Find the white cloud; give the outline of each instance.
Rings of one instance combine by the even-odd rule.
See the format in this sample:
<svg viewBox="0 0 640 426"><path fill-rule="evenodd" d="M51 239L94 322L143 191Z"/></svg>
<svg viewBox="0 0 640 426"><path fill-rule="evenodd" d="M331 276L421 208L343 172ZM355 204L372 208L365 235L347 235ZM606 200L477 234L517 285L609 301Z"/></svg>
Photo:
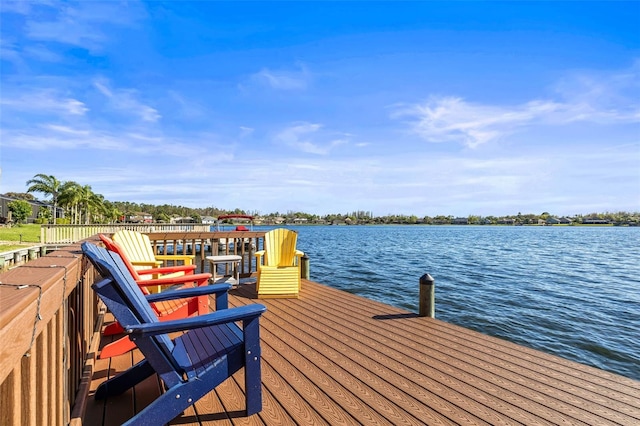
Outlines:
<svg viewBox="0 0 640 426"><path fill-rule="evenodd" d="M210 113L206 107L202 104L201 100L194 100L192 96L186 97L181 93L174 90L168 90L167 93L172 103L173 116L179 116L188 119L198 119L206 117L210 115Z"/></svg>
<svg viewBox="0 0 640 426"><path fill-rule="evenodd" d="M31 58L41 61L46 62L62 62L64 59L62 55L55 52L42 45L32 45L24 48L24 53Z"/></svg>
<svg viewBox="0 0 640 426"><path fill-rule="evenodd" d="M276 140L290 146L299 148L303 146L309 147L314 145L307 139L308 135L315 133L321 128L321 124L304 123L300 123L287 128L283 130L276 135Z"/></svg>
<svg viewBox="0 0 640 426"><path fill-rule="evenodd" d="M54 124L46 124L41 127L61 133L76 135L80 135L85 136L90 134L90 131L86 130L71 128L73 127Z"/></svg>
<svg viewBox="0 0 640 426"><path fill-rule="evenodd" d="M32 2L24 0L19 0L17 1L4 1L0 3L0 11L4 13L15 13L23 15L27 15L30 11Z"/></svg>
<svg viewBox="0 0 640 426"><path fill-rule="evenodd" d="M604 76L595 76L588 74L574 74L556 85L560 99L534 100L518 105L495 105L469 102L460 97L446 96L432 96L424 103L398 107L391 118L408 118L412 130L426 140L432 142L459 142L471 148L499 140L505 136L530 126L559 126L586 121L599 124L630 123L640 122L640 66L637 61L629 70Z"/></svg>
<svg viewBox="0 0 640 426"><path fill-rule="evenodd" d="M8 37L2 37L0 40L0 59L5 60L12 63L16 66L24 67L24 63L23 59L20 54L18 44L14 40L10 40Z"/></svg>
<svg viewBox="0 0 640 426"><path fill-rule="evenodd" d="M114 90L108 87L108 83L103 80L97 80L93 83L99 92L109 99L109 103L112 108L117 111L123 113L136 116L142 120L148 122L156 122L162 117L158 111L154 108L145 104L138 100L139 94L136 90L130 89L118 89Z"/></svg>
<svg viewBox="0 0 640 426"><path fill-rule="evenodd" d="M242 126L239 127L240 131L240 138L248 137L249 135L253 134L255 129L253 128Z"/></svg>
<svg viewBox="0 0 640 426"><path fill-rule="evenodd" d="M129 27L134 25L146 15L142 5L136 2L80 2L73 4L55 1L51 2L30 5L29 13L23 13L27 16L26 27L26 34L30 39L51 42L55 42L77 46L92 50L100 50L109 40L114 32L112 27Z"/></svg>
<svg viewBox="0 0 640 426"><path fill-rule="evenodd" d="M313 154L324 155L328 154L335 147L348 143L347 139L343 137L336 138L331 135L320 132L323 125L303 122L292 125L282 130L275 136L275 140L280 143L288 146L300 151Z"/></svg>
<svg viewBox="0 0 640 426"><path fill-rule="evenodd" d="M519 128L528 125L546 115L556 113L561 106L550 102L533 101L526 104L510 108L470 103L461 98L455 97L432 97L423 104L409 106L394 113L392 117L409 117L413 131L430 142L460 142L469 147L474 148L485 143L499 139L504 136L512 133Z"/></svg>
<svg viewBox="0 0 640 426"><path fill-rule="evenodd" d="M292 71L279 70L277 71L264 68L257 73L251 76L251 81L264 85L277 90L302 90L306 89L310 81L311 75L305 66L299 64L299 69Z"/></svg>
<svg viewBox="0 0 640 426"><path fill-rule="evenodd" d="M88 110L87 106L81 101L70 97L66 97L52 89L44 89L23 93L14 97L10 95L4 95L0 100L0 104L5 108L13 109L18 111L37 112L44 112L68 115L84 115Z"/></svg>

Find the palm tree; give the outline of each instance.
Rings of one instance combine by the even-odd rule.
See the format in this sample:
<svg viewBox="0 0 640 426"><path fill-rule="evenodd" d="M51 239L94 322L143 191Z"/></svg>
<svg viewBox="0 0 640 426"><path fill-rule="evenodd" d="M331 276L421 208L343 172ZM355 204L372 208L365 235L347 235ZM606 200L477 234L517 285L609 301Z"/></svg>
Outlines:
<svg viewBox="0 0 640 426"><path fill-rule="evenodd" d="M59 198L60 204L66 207L73 219L72 222L75 224L81 224L84 219L84 224L88 224L94 221L94 215L96 217L102 213L104 206L104 197L93 192L90 185L81 185L73 181L69 181L64 183L61 189Z"/></svg>
<svg viewBox="0 0 640 426"><path fill-rule="evenodd" d="M90 185L83 185L80 192L81 196L80 202L81 210L84 214L85 224L90 224L91 221L93 223L92 216L98 213L101 209L103 205L103 197L100 195L94 193Z"/></svg>
<svg viewBox="0 0 640 426"><path fill-rule="evenodd" d="M26 182L26 185L30 185L27 190L27 192L39 192L52 197L53 212L53 224L56 224L57 210L58 199L60 190L62 184L58 179L51 175L38 174Z"/></svg>
<svg viewBox="0 0 640 426"><path fill-rule="evenodd" d="M81 197L81 192L82 188L76 181L66 181L61 187L59 197L59 202L61 206L64 206L71 219L70 223L75 224L80 224L79 213L79 205Z"/></svg>
<svg viewBox="0 0 640 426"><path fill-rule="evenodd" d="M111 223L117 221L122 214L119 210L115 204L107 200L103 200L103 219L107 223Z"/></svg>

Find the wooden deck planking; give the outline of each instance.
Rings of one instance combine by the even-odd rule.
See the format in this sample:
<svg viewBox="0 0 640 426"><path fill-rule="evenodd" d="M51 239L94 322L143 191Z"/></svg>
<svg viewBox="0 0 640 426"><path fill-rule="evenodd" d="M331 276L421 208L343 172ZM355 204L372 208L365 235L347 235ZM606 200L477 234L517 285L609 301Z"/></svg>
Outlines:
<svg viewBox="0 0 640 426"><path fill-rule="evenodd" d="M384 348L367 346L357 342L360 329L376 334L375 330L363 328L363 324L354 324L354 328L358 328L357 333L350 327L341 326L336 323L335 328L316 331L308 327L303 328L304 333L309 335L312 341L331 335L347 336L353 343L349 345L344 344L337 338L322 343L333 352L332 357L348 364L343 367L347 371L357 371L369 376L370 383L363 383L371 389L379 389L383 394L378 402L373 405L379 409L389 403L394 403L405 412L387 419L395 424L399 424L410 419L410 415L414 415L414 421L432 423L442 421L468 422L494 424L508 419L497 416L495 412L478 405L475 400L466 398L461 394L432 379L429 375L418 370L425 365L419 363L411 368L410 364L416 364L410 357L406 359L406 363L389 361L401 350L403 345ZM436 414L421 402L421 398L432 398L433 402L440 405L440 411L445 414L452 413L448 419ZM469 415L453 406L450 401L460 401L457 406L475 406L475 410L481 412L476 417ZM333 375L337 369L335 365L328 366ZM313 322L319 322L317 316L309 319ZM442 375L444 381L451 380L449 376ZM432 369L430 373L437 375L442 374ZM370 419L357 419L368 424ZM357 359L360 365L354 364L351 359ZM370 371L378 374L378 377L371 376ZM290 347L296 347L296 342L291 342ZM323 313L331 315L333 311L326 311ZM300 311L294 316L303 315ZM494 399L493 404L501 403ZM389 368L380 368L386 364ZM335 307L332 302L328 307ZM342 319L348 322L348 317ZM316 358L313 362L320 362Z"/></svg>
<svg viewBox="0 0 640 426"><path fill-rule="evenodd" d="M640 382L595 369L437 320L421 318L402 310L305 280L300 299L255 299L255 285L244 284L230 292L230 306L237 306L252 303L264 303L269 310L261 318L263 403L263 411L248 418L244 416L244 393L243 370L226 381L175 420L173 424L231 425L320 424L334 425L343 424L551 424L630 425L640 424ZM90 397L85 418L86 424L97 424L102 414L105 425L119 424L154 399L159 391L158 378L153 376L130 392L101 404ZM97 362L92 390L108 375L127 369L141 356L138 351Z"/></svg>
<svg viewBox="0 0 640 426"><path fill-rule="evenodd" d="M452 351L447 352L443 351L435 352L431 350L431 345L435 342L431 339L428 351L424 351L425 345L420 345L417 352L404 351L409 359L417 359L416 363L411 360L410 364L414 364L414 368L420 366L422 362L427 362L431 366L439 368L429 372L428 377L442 378L444 384L449 386L453 389L457 389L466 393L470 392L473 397L483 401L487 405L495 408L497 404L503 404L500 410L508 414L512 409L503 402L513 398L511 385L499 382L500 388L496 387L491 380L478 380L484 372L468 364L457 366L457 371L449 370L455 364L445 358L452 358ZM491 399L485 394L490 391L502 400ZM406 347L414 342L402 342L399 348ZM358 337L349 329L347 332L352 339ZM397 371L403 366L395 364L392 369ZM510 392L505 393L501 390L505 387L510 387ZM454 400L455 395L448 395L447 400ZM385 340L385 336L379 336L375 340ZM553 421L557 421L557 413L553 413ZM476 389L464 389L465 385L471 386ZM365 324L353 324L357 327L365 327ZM394 353L385 353L386 356L394 357ZM475 390L484 390L484 396ZM391 347L392 351L396 351L399 347ZM540 406L536 411L541 415ZM452 381L451 377L458 379ZM493 418L487 420L494 422ZM394 343L386 342L390 345Z"/></svg>
<svg viewBox="0 0 640 426"><path fill-rule="evenodd" d="M492 340L486 336L485 336L462 329L467 335L475 335L476 338L480 337L483 341L483 345L478 346L476 349L487 351L496 344L501 344L502 348L507 348L508 354L515 355L517 360L520 353L524 348L516 345L510 344L501 340L495 339L495 344L487 345L487 339ZM555 357L547 356L538 352L530 351L544 358L547 365L552 361L559 361L563 364L573 366L577 365L563 360L561 360ZM454 376L459 377L463 377L465 373L469 368L469 363L465 366L460 366L460 370ZM431 341L423 342L418 349L419 350L426 348L430 350L434 343L433 338ZM469 352L463 356L468 360L475 360L477 356L477 353ZM453 348L449 348L445 351L441 353L449 357L453 355ZM534 381L538 379L540 373L527 377L527 380ZM408 329L404 329L407 333L418 332L419 330L413 326ZM485 370L491 367L490 360L480 367ZM493 370L489 370L494 376L501 372L501 370L494 367ZM421 324L428 324L422 319L415 319L411 322ZM513 391L512 384L508 384L504 387L509 390L509 395ZM365 309L369 306L373 306L369 303L365 302L364 306L359 306L358 309ZM560 399L566 401L570 396L566 394L562 394ZM410 345L415 344L411 340L403 342L403 345ZM604 389L605 394L609 395L612 389L608 389ZM628 402L631 403L635 402L637 409L637 400L629 399ZM515 373L510 376L513 378L519 378L520 371L517 376ZM492 350L492 358L499 354ZM452 337L450 334L444 342L448 342ZM488 383L490 384L494 378L490 376ZM562 406L562 410L570 409L570 407ZM597 369L595 373L604 373L606 376L608 373L601 372ZM403 333L397 333L404 338L405 334ZM454 326L450 326L457 329L456 332L462 331ZM483 370L478 370L477 374L481 374ZM486 388L487 382L481 387ZM421 361L428 362L427 358ZM504 364L499 367L501 368L505 368ZM582 403L585 401L577 401L577 403ZM331 304L335 307L335 301ZM557 421L555 415L553 421ZM447 325L443 323L439 324L447 326ZM637 382L633 382L636 386L637 386ZM611 402L609 398L607 404ZM518 367L521 370L523 366ZM592 400L592 394L589 399ZM339 311L343 309L335 309ZM548 403L550 401L545 398ZM405 323L408 321L401 321ZM394 327L398 325L395 323ZM582 385L587 384L583 382ZM430 356L434 355L433 352ZM536 388L538 385L536 382Z"/></svg>

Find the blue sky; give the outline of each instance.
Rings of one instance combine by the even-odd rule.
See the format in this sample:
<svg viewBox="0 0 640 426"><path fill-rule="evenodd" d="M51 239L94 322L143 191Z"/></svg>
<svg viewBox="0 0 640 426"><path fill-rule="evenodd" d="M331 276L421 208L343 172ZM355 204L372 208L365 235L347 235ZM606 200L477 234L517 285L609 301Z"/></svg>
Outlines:
<svg viewBox="0 0 640 426"><path fill-rule="evenodd" d="M468 216L550 212L559 216L610 211L640 211L640 2L202 2L36 1L4 2L0 6L0 192L26 192L26 181L41 172L89 186L108 200L245 210L262 213L296 211L320 214L370 210L376 215L399 214Z"/></svg>

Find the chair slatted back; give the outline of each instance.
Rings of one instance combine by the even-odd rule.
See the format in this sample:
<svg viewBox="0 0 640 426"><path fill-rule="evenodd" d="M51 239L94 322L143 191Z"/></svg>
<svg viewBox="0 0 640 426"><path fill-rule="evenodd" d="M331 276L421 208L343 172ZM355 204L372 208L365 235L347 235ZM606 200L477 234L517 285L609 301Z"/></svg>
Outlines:
<svg viewBox="0 0 640 426"><path fill-rule="evenodd" d="M297 233L294 231L282 228L267 231L264 238L265 258L265 266L290 266L294 265L297 239Z"/></svg>
<svg viewBox="0 0 640 426"><path fill-rule="evenodd" d="M99 234L99 237L105 245L107 249L118 254L129 273L130 273L135 281L142 280L136 269L130 261L123 248L119 243L102 234ZM142 289L143 293L149 294L148 290Z"/></svg>
<svg viewBox="0 0 640 426"><path fill-rule="evenodd" d="M82 248L84 252L103 278L107 278L109 282L102 281L93 287L110 310L116 315L118 320L125 330L130 325L159 322L160 321L124 264L121 257L116 253L84 241ZM180 368L172 355L174 344L165 333L146 338L139 338L136 343L155 370L169 384L181 380L179 372Z"/></svg>
<svg viewBox="0 0 640 426"><path fill-rule="evenodd" d="M134 261L154 262L156 260L150 240L148 236L135 231L127 230L119 230L112 235L112 240L120 245L128 258Z"/></svg>

